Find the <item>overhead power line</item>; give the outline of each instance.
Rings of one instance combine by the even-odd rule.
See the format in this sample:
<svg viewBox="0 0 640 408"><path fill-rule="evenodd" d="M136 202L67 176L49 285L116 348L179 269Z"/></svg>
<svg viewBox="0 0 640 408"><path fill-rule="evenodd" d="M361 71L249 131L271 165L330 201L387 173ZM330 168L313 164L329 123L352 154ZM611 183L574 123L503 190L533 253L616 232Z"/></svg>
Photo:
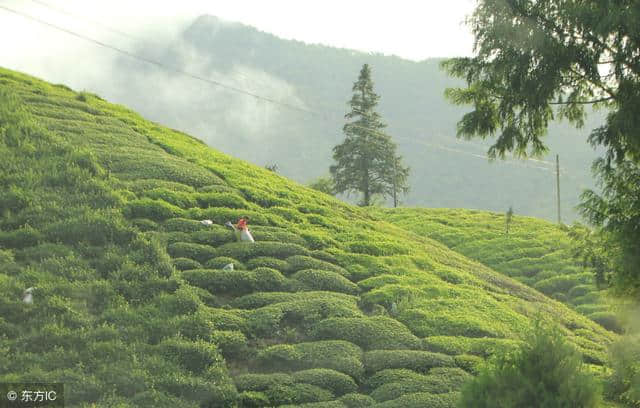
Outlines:
<svg viewBox="0 0 640 408"><path fill-rule="evenodd" d="M283 102L267 97L230 85L195 74L185 71L179 68L170 66L156 60L137 55L121 48L106 43L73 31L48 22L38 18L0 5L0 8L9 12L15 14L76 37L103 47L120 53L130 58L134 59L169 70L194 79L198 80L235 92L249 96L290 109L305 112L312 115L318 115L318 113L309 109Z"/></svg>
<svg viewBox="0 0 640 408"><path fill-rule="evenodd" d="M122 54L128 57L197 80L234 92L292 110L302 112L327 121L331 120L327 114L301 106L285 102L212 79L171 66L150 58L145 57L82 34L19 11L0 5L1 9L75 37ZM394 137L414 144L418 144L451 152L487 160L491 159L487 156L413 138L394 135ZM75 18L80 18L80 16L58 8L39 0L29 0L35 3ZM90 20L95 24L107 30L135 40L142 40L138 38L95 21ZM550 171L548 167L530 166L511 161L503 161L503 163L521 167L534 168ZM387 135L377 130L352 123L348 125L382 135ZM527 158L526 160L553 166L551 162ZM342 120L342 117L335 116L334 121Z"/></svg>
<svg viewBox="0 0 640 408"><path fill-rule="evenodd" d="M86 16L81 16L58 7L49 4L40 0L30 0L30 1L39 5L50 9L58 13L63 14L76 19L81 19L90 22L103 29L127 38L138 41L142 39L119 30L105 25L98 21L94 19L87 18Z"/></svg>

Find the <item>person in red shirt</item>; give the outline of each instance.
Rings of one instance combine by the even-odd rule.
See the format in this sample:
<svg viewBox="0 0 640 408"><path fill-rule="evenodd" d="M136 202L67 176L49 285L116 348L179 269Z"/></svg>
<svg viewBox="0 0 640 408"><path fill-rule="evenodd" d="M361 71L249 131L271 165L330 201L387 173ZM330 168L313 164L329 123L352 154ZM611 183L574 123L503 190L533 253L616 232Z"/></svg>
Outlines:
<svg viewBox="0 0 640 408"><path fill-rule="evenodd" d="M247 224L249 218L245 216L240 218L236 226L237 229L243 231L241 230L246 230L248 229L248 225Z"/></svg>

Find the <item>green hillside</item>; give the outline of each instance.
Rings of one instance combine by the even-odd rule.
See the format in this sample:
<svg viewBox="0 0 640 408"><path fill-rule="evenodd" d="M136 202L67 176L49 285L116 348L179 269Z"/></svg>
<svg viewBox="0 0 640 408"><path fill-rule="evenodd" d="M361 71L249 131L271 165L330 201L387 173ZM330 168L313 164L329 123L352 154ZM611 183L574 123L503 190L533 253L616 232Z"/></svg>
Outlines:
<svg viewBox="0 0 640 408"><path fill-rule="evenodd" d="M606 299L605 292L596 288L593 271L585 270L572 255L571 242L567 229L543 220L515 215L510 226L509 234L506 234L505 214L459 209L381 209L380 214L383 218L403 228L438 241L457 252L486 265L495 270L534 288L548 296L567 304L571 307L611 330L620 331L620 326Z"/></svg>
<svg viewBox="0 0 640 408"><path fill-rule="evenodd" d="M195 81L152 65L121 57L107 70L108 77L87 82L82 75L59 75L54 78L67 78L79 87L92 90L135 109L154 121L189 132L216 149L259 165L276 163L281 174L304 183L327 174L332 163L332 148L344 139L342 129L352 86L363 64L368 63L372 69L376 92L381 96L379 111L406 162L411 168L410 180L411 190L403 199L405 205L427 207L463 207L499 211L513 205L520 213L552 220L555 215L555 168L547 163L515 160L490 162L484 157L492 141L460 141L455 138L456 125L466 110L447 101L444 96L445 88L463 85L439 68L440 58L414 62L398 57L286 40L245 25L223 21L213 16L202 15L180 30L180 34L161 43L151 40L132 44L137 54L274 99L318 112L314 115L286 108ZM604 112L590 114L583 129L577 130L565 123L552 122L547 140L550 150L543 160L555 163L555 155L560 154L562 195L567 221L576 219L575 206L583 189L593 187L591 163L599 154L585 141L589 131L602 123Z"/></svg>
<svg viewBox="0 0 640 408"><path fill-rule="evenodd" d="M146 121L134 112L90 94L81 93L0 68L0 271L0 382L64 381L67 407L251 407L314 404L325 407L453 407L459 387L494 350L513 347L533 317L540 315L559 323L587 361L598 373L606 357L606 347L616 336L589 319L521 283L448 249L443 245L368 215L365 211L299 185L266 170L219 153L187 135ZM235 243L233 234L221 225L248 214L257 243ZM22 303L21 294L26 287L35 287L33 304ZM202 218L214 220L214 226L201 225ZM234 272L220 269L233 261Z"/></svg>

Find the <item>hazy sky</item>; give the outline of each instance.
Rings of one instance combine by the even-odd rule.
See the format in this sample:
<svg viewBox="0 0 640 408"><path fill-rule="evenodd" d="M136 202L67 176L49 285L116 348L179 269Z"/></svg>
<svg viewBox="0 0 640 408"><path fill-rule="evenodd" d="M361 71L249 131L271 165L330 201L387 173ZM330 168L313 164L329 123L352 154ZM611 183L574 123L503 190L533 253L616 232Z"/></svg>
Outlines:
<svg viewBox="0 0 640 408"><path fill-rule="evenodd" d="M120 46L127 46L127 37L113 33L100 26L97 22L132 35L166 35L200 14L211 14L230 21L238 21L285 38L360 50L381 52L415 60L431 57L444 57L470 55L472 46L472 36L462 22L471 12L476 0L397 0L393 1L343 0L302 1L298 0L225 0L140 1L124 0L94 1L80 0L3 0L0 4L93 37ZM0 65L10 66L19 63L18 68L24 68L25 60L34 60L42 54L67 54L76 47L85 47L80 41L0 9ZM75 16L59 13L54 9L65 11Z"/></svg>

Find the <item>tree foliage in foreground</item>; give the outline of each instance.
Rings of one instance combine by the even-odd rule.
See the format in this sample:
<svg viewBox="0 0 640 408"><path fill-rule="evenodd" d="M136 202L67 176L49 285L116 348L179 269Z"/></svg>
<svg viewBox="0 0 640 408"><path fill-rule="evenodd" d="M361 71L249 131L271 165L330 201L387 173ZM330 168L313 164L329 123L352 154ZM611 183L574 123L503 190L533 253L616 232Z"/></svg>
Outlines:
<svg viewBox="0 0 640 408"><path fill-rule="evenodd" d="M600 401L600 391L599 384L592 375L584 371L581 356L565 339L558 327L546 325L540 321L536 321L522 346L512 352L499 354L480 371L479 375L471 380L463 387L458 406L466 408L478 408L563 407L580 407L584 408L597 407Z"/></svg>
<svg viewBox="0 0 640 408"><path fill-rule="evenodd" d="M358 80L353 85L353 95L349 103L351 111L344 116L352 121L344 124L343 131L346 137L342 144L335 146L333 150L336 163L330 167L336 193L359 192L363 195L361 205L368 206L372 204L374 196L394 197L394 205L397 205L397 196L400 192L405 193L409 191L408 180L409 168L403 166L401 158L396 154L396 146L389 135L384 133L385 125L382 121L380 116L375 110L378 103L379 97L374 91L370 68L366 63L361 69Z"/></svg>
<svg viewBox="0 0 640 408"><path fill-rule="evenodd" d="M467 88L447 90L447 95L455 104L469 104L474 108L458 122L458 135L467 138L497 136L496 141L489 151L490 157L503 157L509 151L521 156L541 154L547 150L543 139L550 121L557 118L564 119L579 127L583 125L587 106L607 109L609 113L604 125L591 131L589 142L606 149L605 156L593 166L604 190L602 196L590 191L583 195L582 211L592 223L609 232L620 250L615 256L619 258L616 283L632 284L632 289L623 288L626 293L638 295L640 286L639 257L640 251L640 190L637 185L640 168L640 38L637 30L640 12L637 1L623 0L582 1L578 0L481 0L469 21L474 34L477 56L470 58L457 58L446 61L443 66L451 74L466 80Z"/></svg>

